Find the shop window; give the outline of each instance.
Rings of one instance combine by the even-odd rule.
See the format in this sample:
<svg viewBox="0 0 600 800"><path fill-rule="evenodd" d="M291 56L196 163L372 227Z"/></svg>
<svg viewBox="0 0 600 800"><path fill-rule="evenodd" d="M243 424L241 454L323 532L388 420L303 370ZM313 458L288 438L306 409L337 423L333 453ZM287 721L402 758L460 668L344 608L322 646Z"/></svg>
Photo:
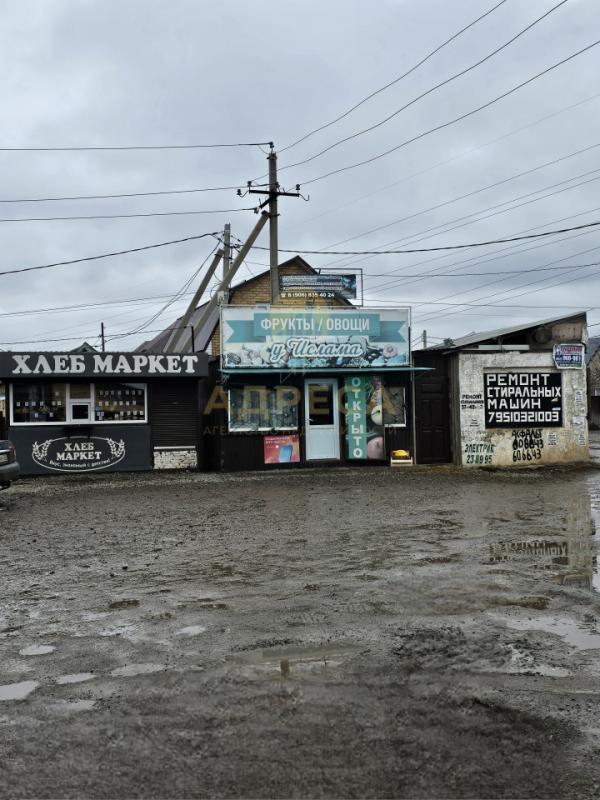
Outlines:
<svg viewBox="0 0 600 800"><path fill-rule="evenodd" d="M67 422L67 383L28 383L14 384L12 388L12 421L16 424L31 423L33 424Z"/></svg>
<svg viewBox="0 0 600 800"><path fill-rule="evenodd" d="M54 424L65 423L82 424L94 422L145 422L147 418L146 407L146 384L104 383L95 385L88 383L45 383L23 382L13 384L11 412L13 424Z"/></svg>
<svg viewBox="0 0 600 800"><path fill-rule="evenodd" d="M406 421L405 387L395 387L391 386L384 389L386 396L383 406L384 416L384 422L386 427L406 427Z"/></svg>
<svg viewBox="0 0 600 800"><path fill-rule="evenodd" d="M71 383L69 386L69 419L74 422L90 422L92 418L92 388L90 383Z"/></svg>
<svg viewBox="0 0 600 800"><path fill-rule="evenodd" d="M146 384L134 383L121 383L112 382L108 383L95 383L95 422L146 422Z"/></svg>
<svg viewBox="0 0 600 800"><path fill-rule="evenodd" d="M280 386L273 388L248 386L230 389L228 394L229 400L229 432L271 431L285 431L298 430L298 412L299 390L294 387L288 387Z"/></svg>

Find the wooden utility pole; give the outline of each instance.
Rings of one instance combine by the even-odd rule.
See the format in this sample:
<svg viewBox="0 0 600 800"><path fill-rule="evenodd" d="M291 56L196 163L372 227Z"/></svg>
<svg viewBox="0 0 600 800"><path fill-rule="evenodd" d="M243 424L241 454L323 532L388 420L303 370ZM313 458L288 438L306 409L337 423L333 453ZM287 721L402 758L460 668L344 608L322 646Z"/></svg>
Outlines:
<svg viewBox="0 0 600 800"><path fill-rule="evenodd" d="M425 330L423 330L422 335L422 343L423 349L427 349L427 331Z"/></svg>
<svg viewBox="0 0 600 800"><path fill-rule="evenodd" d="M169 353L178 352L187 352L183 347L176 348L176 344L181 342L182 334L189 325L191 318L208 286L209 282L213 275L219 262L223 255L223 249L217 250L209 267L191 301L181 321L181 324L171 331L170 335L164 348L164 352Z"/></svg>
<svg viewBox="0 0 600 800"><path fill-rule="evenodd" d="M200 331L212 313L219 303L219 294L230 286L231 282L269 218L269 214L263 212L248 238L231 264L228 273L224 275L222 280L196 321L193 325L193 332L195 333ZM188 352L191 342L191 336L185 336L180 345L179 352Z"/></svg>
<svg viewBox="0 0 600 800"><path fill-rule="evenodd" d="M100 335L101 341L101 351L105 353L105 327L103 322L101 322L101 331Z"/></svg>
<svg viewBox="0 0 600 800"><path fill-rule="evenodd" d="M226 276L231 264L231 227L230 223L226 223L224 227L223 244L223 262L222 277Z"/></svg>
<svg viewBox="0 0 600 800"><path fill-rule="evenodd" d="M272 149L268 157L269 169L269 207L270 223L269 227L270 255L271 297L272 303L276 303L279 296L278 244L278 191L279 187L277 181L277 153Z"/></svg>
<svg viewBox="0 0 600 800"><path fill-rule="evenodd" d="M271 287L271 302L276 303L279 296L278 242L278 197L282 196L301 197L298 184L295 192L288 192L280 188L277 178L277 155L271 142L271 148L268 156L269 176L268 188L249 188L247 193L267 195L267 199L260 203L259 207L261 211L265 206L269 205L270 239L270 265Z"/></svg>

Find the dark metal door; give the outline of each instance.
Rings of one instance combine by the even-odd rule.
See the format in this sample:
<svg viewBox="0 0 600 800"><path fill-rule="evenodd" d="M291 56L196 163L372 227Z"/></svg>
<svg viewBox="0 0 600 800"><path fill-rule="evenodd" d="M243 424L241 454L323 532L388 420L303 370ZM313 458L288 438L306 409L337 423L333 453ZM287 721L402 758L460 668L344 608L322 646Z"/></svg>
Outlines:
<svg viewBox="0 0 600 800"><path fill-rule="evenodd" d="M417 463L425 464L448 463L452 461L450 442L449 385L447 373L447 360L442 356L428 356L423 353L418 360L420 366L434 367L430 372L416 373L415 380L416 452Z"/></svg>

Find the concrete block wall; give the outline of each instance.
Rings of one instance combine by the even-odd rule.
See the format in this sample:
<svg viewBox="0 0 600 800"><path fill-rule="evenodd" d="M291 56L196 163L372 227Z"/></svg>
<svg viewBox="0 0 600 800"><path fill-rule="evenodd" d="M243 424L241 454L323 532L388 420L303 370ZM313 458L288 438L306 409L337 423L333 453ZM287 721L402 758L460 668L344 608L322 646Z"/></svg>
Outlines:
<svg viewBox="0 0 600 800"><path fill-rule="evenodd" d="M159 470L194 469L198 469L198 459L196 447L154 447L154 469Z"/></svg>
<svg viewBox="0 0 600 800"><path fill-rule="evenodd" d="M551 351L538 352L463 352L458 355L459 392L452 400L456 404L460 423L459 452L455 454L457 463L467 466L509 466L582 462L589 461L589 443L587 421L586 369L556 370ZM485 428L484 374L492 372L515 372L559 372L562 377L562 393L563 427L544 427L533 423L524 427L504 428Z"/></svg>

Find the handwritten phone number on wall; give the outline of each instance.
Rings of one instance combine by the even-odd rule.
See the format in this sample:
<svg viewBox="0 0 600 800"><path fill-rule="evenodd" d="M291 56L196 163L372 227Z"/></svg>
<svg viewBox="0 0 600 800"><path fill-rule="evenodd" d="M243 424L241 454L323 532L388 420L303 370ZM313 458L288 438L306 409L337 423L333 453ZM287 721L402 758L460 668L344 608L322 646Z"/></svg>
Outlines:
<svg viewBox="0 0 600 800"><path fill-rule="evenodd" d="M468 454L466 458L466 465L491 465L493 462L493 455L475 454Z"/></svg>
<svg viewBox="0 0 600 800"><path fill-rule="evenodd" d="M513 442L513 463L522 462L529 462L541 460L544 443L541 429L528 429L524 430L512 430Z"/></svg>

